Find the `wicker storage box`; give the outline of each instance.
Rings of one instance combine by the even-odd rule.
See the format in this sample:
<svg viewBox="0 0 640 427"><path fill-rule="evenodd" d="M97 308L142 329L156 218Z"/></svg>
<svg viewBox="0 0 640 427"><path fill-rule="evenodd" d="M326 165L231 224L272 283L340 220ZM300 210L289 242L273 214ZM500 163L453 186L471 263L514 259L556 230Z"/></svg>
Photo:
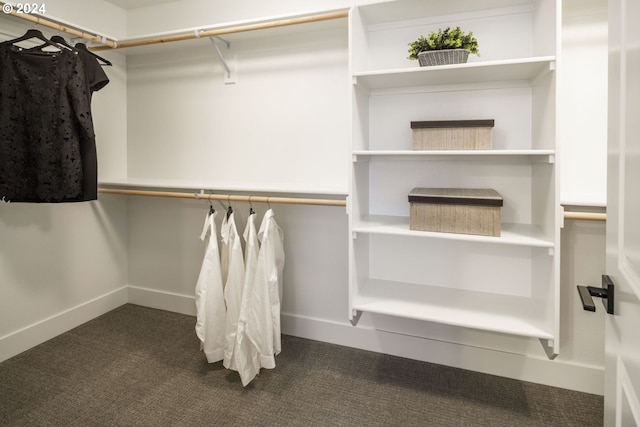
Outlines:
<svg viewBox="0 0 640 427"><path fill-rule="evenodd" d="M492 149L492 138L494 124L494 120L467 120L445 121L411 121L411 127L413 130L413 150L483 150Z"/></svg>
<svg viewBox="0 0 640 427"><path fill-rule="evenodd" d="M419 66L433 66L466 63L468 60L469 52L465 49L444 49L446 50L424 51L419 53L418 56Z"/></svg>
<svg viewBox="0 0 640 427"><path fill-rule="evenodd" d="M503 200L499 193L492 189L427 188L414 188L409 194L408 198L410 203L410 229L415 230L491 236L500 236L501 228L501 208L503 204Z"/></svg>

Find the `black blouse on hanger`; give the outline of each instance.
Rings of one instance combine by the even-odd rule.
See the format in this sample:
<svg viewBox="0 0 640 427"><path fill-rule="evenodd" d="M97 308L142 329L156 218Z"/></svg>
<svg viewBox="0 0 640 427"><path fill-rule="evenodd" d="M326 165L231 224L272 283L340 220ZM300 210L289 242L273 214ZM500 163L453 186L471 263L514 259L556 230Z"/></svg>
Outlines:
<svg viewBox="0 0 640 427"><path fill-rule="evenodd" d="M96 80L88 77L87 70L92 65L77 52L61 46L56 52L23 49L14 45L12 41L0 43L0 200L15 202L73 202L97 199L97 165L91 107L91 93L107 84L106 75Z"/></svg>

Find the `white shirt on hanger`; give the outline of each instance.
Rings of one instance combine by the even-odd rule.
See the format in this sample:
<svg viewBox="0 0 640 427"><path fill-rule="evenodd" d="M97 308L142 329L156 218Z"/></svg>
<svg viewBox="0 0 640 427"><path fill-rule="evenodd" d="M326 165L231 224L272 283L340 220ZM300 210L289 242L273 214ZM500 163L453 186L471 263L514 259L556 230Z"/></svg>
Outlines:
<svg viewBox="0 0 640 427"><path fill-rule="evenodd" d="M224 296L227 310L225 332L225 347L223 364L226 368L236 370L235 365L232 360L235 345L244 284L245 272L245 264L241 241L236 226L234 213L225 216L221 229L222 246L227 248L227 257L222 260L227 262L226 266L223 265L223 270L227 271L226 281L224 287Z"/></svg>
<svg viewBox="0 0 640 427"><path fill-rule="evenodd" d="M248 297L252 291L254 274L259 252L259 243L255 224L256 214L254 213L249 216L243 235L245 242L245 276L243 288L241 307L238 320L236 337L232 356L229 366L238 371L240 375L243 386L245 386L251 382L259 372L260 367L257 350L252 343L246 333L249 298Z"/></svg>
<svg viewBox="0 0 640 427"><path fill-rule="evenodd" d="M258 352L260 366L269 369L275 368L275 355L279 354L281 350L280 306L282 295L282 287L284 260L283 232L276 222L273 210L269 209L265 214L258 235L260 246L253 282L248 302L247 325L246 333Z"/></svg>
<svg viewBox="0 0 640 427"><path fill-rule="evenodd" d="M197 317L196 324L196 333L201 343L201 348L204 352L209 363L213 363L223 359L225 340L225 327L226 311L223 292L223 284L221 274L220 256L217 235L215 226L216 212L207 215L200 238L203 242L209 233L209 239L195 289L196 313Z"/></svg>

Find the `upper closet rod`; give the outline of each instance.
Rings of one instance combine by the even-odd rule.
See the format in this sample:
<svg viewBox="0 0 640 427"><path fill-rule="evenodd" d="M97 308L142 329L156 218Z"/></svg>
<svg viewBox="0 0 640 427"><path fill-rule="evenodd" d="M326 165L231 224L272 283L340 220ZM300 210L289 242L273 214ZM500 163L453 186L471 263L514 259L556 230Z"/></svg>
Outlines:
<svg viewBox="0 0 640 427"><path fill-rule="evenodd" d="M136 190L99 188L99 192L105 194L140 196L162 197L169 198L180 198L204 200L218 200L222 201L268 203L289 204L297 204L327 206L346 206L346 200L319 199L279 197L265 196L256 196L219 194L197 193L176 192Z"/></svg>
<svg viewBox="0 0 640 427"><path fill-rule="evenodd" d="M109 48L117 48L117 42L106 38L106 37L93 34L82 30L76 27L71 27L67 25L44 18L37 14L25 13L18 13L16 7L8 3L0 1L4 13L11 15L17 18L31 22L37 25L41 25L55 30L59 32L63 32L68 34L101 44Z"/></svg>
<svg viewBox="0 0 640 427"><path fill-rule="evenodd" d="M135 40L126 40L120 41L112 48L125 48L141 46L209 37L235 33L267 29L293 25L309 23L330 20L348 17L348 10L340 10L340 11L297 17L282 19L271 21L206 30L199 30ZM104 46L96 46L91 49L95 51L108 49L110 47Z"/></svg>

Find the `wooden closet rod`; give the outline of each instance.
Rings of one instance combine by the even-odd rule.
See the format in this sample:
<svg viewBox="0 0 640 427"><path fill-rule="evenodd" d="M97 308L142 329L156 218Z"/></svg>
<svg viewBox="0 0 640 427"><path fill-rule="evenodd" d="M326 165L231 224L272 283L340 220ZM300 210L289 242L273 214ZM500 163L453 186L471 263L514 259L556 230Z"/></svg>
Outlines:
<svg viewBox="0 0 640 427"><path fill-rule="evenodd" d="M218 194L177 192L159 191L118 189L100 188L99 193L107 194L137 196L142 196L172 198L183 198L187 199L231 201L236 202L291 204L297 204L327 206L346 206L346 200L319 199L279 197L267 196L257 196Z"/></svg>
<svg viewBox="0 0 640 427"><path fill-rule="evenodd" d="M180 33L134 40L123 40L118 42L116 46L110 46L113 48L125 48L141 46L209 37L235 33L275 28L279 27L302 24L344 18L348 17L348 10L331 12L313 15L276 20L258 23L206 30L198 30ZM108 49L110 47L104 46L96 46L91 49L95 51Z"/></svg>
<svg viewBox="0 0 640 427"><path fill-rule="evenodd" d="M579 220L600 221L606 221L606 213L581 212L564 212L564 219L569 220Z"/></svg>
<svg viewBox="0 0 640 427"><path fill-rule="evenodd" d="M342 207L346 206L346 200L299 198L278 197L268 196L257 196L218 194L197 193L158 191L99 188L99 193L105 194L154 197L194 199L199 200L246 202L288 204L299 204L310 205ZM606 213L582 212L564 212L564 219L569 220L577 220L606 221Z"/></svg>
<svg viewBox="0 0 640 427"><path fill-rule="evenodd" d="M40 15L28 13L18 13L16 7L12 7L9 12L8 3L0 1L0 5L3 6L3 12L17 18L31 22L37 25L41 25L52 29L101 44L105 46L105 48L117 48L117 42L113 40L110 40L105 37L84 31L76 27L73 27L41 17ZM4 7L8 9L5 11Z"/></svg>

